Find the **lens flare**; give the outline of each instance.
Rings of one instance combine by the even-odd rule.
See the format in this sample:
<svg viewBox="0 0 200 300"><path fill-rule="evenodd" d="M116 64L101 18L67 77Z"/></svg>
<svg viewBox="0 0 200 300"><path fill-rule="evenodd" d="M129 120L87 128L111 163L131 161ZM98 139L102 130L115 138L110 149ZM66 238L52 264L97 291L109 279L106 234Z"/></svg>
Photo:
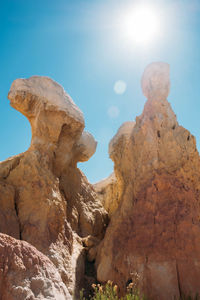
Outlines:
<svg viewBox="0 0 200 300"><path fill-rule="evenodd" d="M115 82L114 86L113 90L114 88L115 93L121 95L125 93L127 87L126 82L123 81L123 80L119 80Z"/></svg>

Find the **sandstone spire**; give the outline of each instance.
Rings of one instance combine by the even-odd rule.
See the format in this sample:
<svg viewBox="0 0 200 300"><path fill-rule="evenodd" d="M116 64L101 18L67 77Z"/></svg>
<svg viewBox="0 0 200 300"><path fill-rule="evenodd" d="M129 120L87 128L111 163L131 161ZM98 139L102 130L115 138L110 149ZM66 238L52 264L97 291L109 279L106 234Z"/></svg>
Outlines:
<svg viewBox="0 0 200 300"><path fill-rule="evenodd" d="M121 291L125 291L126 285L138 275L138 287L145 294L155 300L165 300L177 298L184 294L186 295L200 293L200 225L199 221L200 211L200 164L199 155L196 148L195 138L185 129L178 124L176 117L167 99L170 84L169 77L169 65L164 63L153 63L146 68L142 80L142 86L143 92L147 99L143 112L129 128L130 131L120 129L110 143L109 150L110 156L114 163L115 173L117 180L116 187L119 197L119 207L112 216L103 241L99 248L96 262L98 279L102 282L109 280L116 282L120 287Z"/></svg>
<svg viewBox="0 0 200 300"><path fill-rule="evenodd" d="M103 236L107 215L92 187L77 166L77 161L86 161L93 155L96 149L96 142L91 134L84 131L84 121L83 114L59 84L47 77L34 76L27 79L18 79L13 82L8 97L12 106L26 116L30 122L32 130L32 137L31 146L26 152L0 163L0 217L0 232L5 233L28 242L50 258L59 272L63 281L75 298L76 292L81 286L81 282L84 278L85 258L85 250L82 243L82 239L90 235L98 239Z"/></svg>

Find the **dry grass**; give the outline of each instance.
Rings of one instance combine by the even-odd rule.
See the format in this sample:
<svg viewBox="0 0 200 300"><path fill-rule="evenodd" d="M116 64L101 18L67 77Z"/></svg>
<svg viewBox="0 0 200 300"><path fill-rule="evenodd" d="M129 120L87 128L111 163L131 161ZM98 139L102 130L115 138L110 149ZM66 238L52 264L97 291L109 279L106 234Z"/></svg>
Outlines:
<svg viewBox="0 0 200 300"><path fill-rule="evenodd" d="M125 296L119 298L118 293L118 286L113 284L111 281L108 281L106 285L94 284L92 286L94 292L93 296L90 296L89 299L94 300L148 300L144 297L139 295L139 294L134 284L132 283L129 284L127 288L127 292ZM84 296L84 292L83 289L80 293L80 300L86 300L86 298Z"/></svg>
<svg viewBox="0 0 200 300"><path fill-rule="evenodd" d="M137 288L137 284L131 283L129 284L127 288L127 292L125 296L121 297L118 296L118 287L117 285L113 285L113 282L109 281L105 285L97 284L93 284L92 287L94 291L93 295L88 297L91 300L149 300L144 296L143 296L138 292ZM178 300L200 300L200 298L197 294L195 297L187 296L180 296L182 297ZM84 291L83 289L80 293L80 300L87 300L84 296Z"/></svg>

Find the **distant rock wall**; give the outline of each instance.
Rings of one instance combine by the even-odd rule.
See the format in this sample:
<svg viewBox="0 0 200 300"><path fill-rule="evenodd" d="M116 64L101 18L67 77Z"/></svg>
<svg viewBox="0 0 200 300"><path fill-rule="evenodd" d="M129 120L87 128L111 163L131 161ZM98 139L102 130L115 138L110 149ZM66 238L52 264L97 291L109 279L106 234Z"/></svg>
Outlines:
<svg viewBox="0 0 200 300"><path fill-rule="evenodd" d="M111 142L109 148L109 154L114 163L115 173L117 182L116 189L120 199L116 198L114 189L113 194L108 197L119 203L117 209L112 216L104 238L98 249L96 263L98 281L105 282L110 279L120 286L121 294L125 291L127 284L138 277L138 288L151 299L160 300L177 299L184 294L185 295L200 293L200 167L200 160L196 147L195 138L185 129L179 125L170 105L166 99L168 95L170 83L169 78L169 65L164 63L153 63L146 68L142 80L142 86L143 92L147 99L142 115L136 118L137 122L123 125Z"/></svg>
<svg viewBox="0 0 200 300"><path fill-rule="evenodd" d="M108 213L108 214L110 218L117 208L119 203L119 199L117 182L116 178L115 173L112 173L109 177L93 185L95 190L98 195L98 196L104 207Z"/></svg>

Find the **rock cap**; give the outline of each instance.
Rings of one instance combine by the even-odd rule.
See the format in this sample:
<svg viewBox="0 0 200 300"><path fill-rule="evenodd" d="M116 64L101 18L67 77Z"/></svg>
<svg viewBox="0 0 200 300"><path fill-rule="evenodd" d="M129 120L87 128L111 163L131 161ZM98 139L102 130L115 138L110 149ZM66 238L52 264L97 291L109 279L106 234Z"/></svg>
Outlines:
<svg viewBox="0 0 200 300"><path fill-rule="evenodd" d="M33 76L26 79L16 79L12 84L8 96L11 106L23 113L28 117L30 113L31 114L37 113L36 107L41 109L41 105L43 104L44 109L53 107L65 112L71 117L76 120L84 124L84 120L83 115L79 108L75 104L69 95L65 91L62 86L50 78L45 76ZM37 103L33 99L33 97L30 98L30 95L37 97Z"/></svg>
<svg viewBox="0 0 200 300"><path fill-rule="evenodd" d="M158 100L162 100L166 99L169 93L170 89L170 65L164 62L153 62L146 67L143 74L141 81L142 90L145 97L149 100L153 99Z"/></svg>

